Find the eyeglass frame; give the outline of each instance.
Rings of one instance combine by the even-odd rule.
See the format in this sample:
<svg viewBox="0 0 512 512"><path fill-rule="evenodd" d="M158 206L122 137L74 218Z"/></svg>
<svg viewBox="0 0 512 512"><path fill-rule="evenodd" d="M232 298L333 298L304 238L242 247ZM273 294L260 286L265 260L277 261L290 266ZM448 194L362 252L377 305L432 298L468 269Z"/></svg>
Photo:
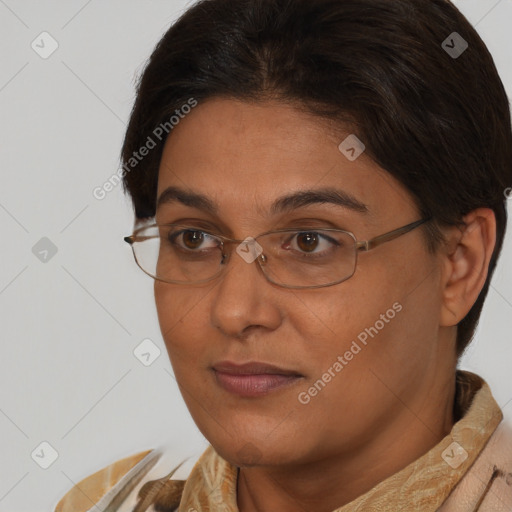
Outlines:
<svg viewBox="0 0 512 512"><path fill-rule="evenodd" d="M255 259L265 278L271 283L284 288L295 289L312 289L326 287L336 285L346 281L352 277L356 272L358 260L358 254L361 252L367 252L385 243L396 239L410 232L420 226L432 220L432 217L427 217L413 222L401 227L377 236L369 240L359 241L353 233L342 229L334 228L287 228L268 231L251 238L255 241L262 236L276 233L297 231L301 232L332 231L344 233L348 235L354 240L355 257L353 273L341 280L326 284L306 286L300 286L286 285L274 282L267 274L263 268L267 260L266 256L262 253ZM188 285L202 284L212 280L219 276L223 270L222 266L218 273L207 279L196 281L170 281L154 276L144 269L140 264L135 253L134 245L137 241L137 233L143 230L156 227L169 226L180 226L193 228L187 224L171 223L162 224L154 223L136 229L132 235L124 237L123 240L131 246L135 261L138 267L146 274L156 280L170 284ZM236 243L241 244L247 240L232 239L223 235L210 233L199 228L195 230L203 232L214 238L220 239L222 243L218 246L221 250L222 257L220 265L223 265L226 258L224 250L224 243ZM145 239L151 239L157 237L148 237ZM228 251L230 256L232 251Z"/></svg>

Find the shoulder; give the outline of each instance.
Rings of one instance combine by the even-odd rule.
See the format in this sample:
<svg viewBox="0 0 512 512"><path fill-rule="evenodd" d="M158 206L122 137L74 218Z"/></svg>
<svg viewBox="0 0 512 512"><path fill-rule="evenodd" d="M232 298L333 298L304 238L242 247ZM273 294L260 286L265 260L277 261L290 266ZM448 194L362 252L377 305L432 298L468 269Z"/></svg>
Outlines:
<svg viewBox="0 0 512 512"><path fill-rule="evenodd" d="M512 510L512 427L509 423L502 421L491 436L488 442L474 463L456 487L443 506L438 510L443 512L478 510L482 512L508 512Z"/></svg>
<svg viewBox="0 0 512 512"><path fill-rule="evenodd" d="M55 512L85 512L89 510L120 482L124 476L153 451L151 450L146 450L119 460L98 471L82 480L71 488L59 502L55 508Z"/></svg>

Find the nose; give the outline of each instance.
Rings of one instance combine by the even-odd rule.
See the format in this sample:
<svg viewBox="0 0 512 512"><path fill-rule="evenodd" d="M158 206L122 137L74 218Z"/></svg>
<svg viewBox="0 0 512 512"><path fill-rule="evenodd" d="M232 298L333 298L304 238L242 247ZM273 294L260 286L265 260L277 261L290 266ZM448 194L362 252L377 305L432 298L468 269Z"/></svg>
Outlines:
<svg viewBox="0 0 512 512"><path fill-rule="evenodd" d="M224 273L220 277L220 281L211 293L211 320L214 326L221 330L226 335L238 337L250 326L258 326L272 330L280 325L282 316L277 295L285 291L267 280L261 268L257 268L266 262L264 255L260 254L257 259L248 258L244 259L242 250L239 254L234 247L229 256L225 254L223 261L226 266Z"/></svg>

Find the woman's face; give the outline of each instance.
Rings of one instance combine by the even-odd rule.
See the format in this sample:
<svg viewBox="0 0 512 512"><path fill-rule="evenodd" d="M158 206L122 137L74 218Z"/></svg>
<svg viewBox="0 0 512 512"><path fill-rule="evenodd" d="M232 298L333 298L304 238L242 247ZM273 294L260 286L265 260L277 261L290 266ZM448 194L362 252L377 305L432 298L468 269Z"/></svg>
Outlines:
<svg viewBox="0 0 512 512"><path fill-rule="evenodd" d="M337 285L314 289L287 289L268 282L255 261L248 263L234 249L224 274L205 284L186 286L155 281L155 298L161 329L180 390L197 426L221 456L237 465L280 465L305 463L337 454L350 455L406 412L410 422L414 400L429 400L421 388L435 376L443 348L439 348L440 276L437 258L427 251L421 228L359 256L356 272L350 279ZM175 127L166 144L159 171L158 197L170 186L204 196L216 207L213 212L175 200L159 205L156 218L159 223L201 222L217 233L240 240L271 230L305 225L309 228L335 227L353 232L358 240L366 240L420 219L412 198L400 184L369 159L365 152L352 162L337 146L351 133L337 134L330 124L287 105L271 102L253 104L227 99L213 99L200 104ZM299 192L336 189L366 205L367 212L331 202L304 204L288 202L293 207L275 212L270 207L279 199ZM216 370L224 361L239 365L253 361L273 365L294 377L224 375Z"/></svg>

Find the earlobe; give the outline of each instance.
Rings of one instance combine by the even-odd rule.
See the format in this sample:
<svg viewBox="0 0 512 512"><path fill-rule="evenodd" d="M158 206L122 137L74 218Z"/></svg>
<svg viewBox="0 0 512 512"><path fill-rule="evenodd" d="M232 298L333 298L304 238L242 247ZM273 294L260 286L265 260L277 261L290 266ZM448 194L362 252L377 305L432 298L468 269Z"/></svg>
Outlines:
<svg viewBox="0 0 512 512"><path fill-rule="evenodd" d="M463 218L465 225L462 229L452 229L447 236L447 242L443 256L445 271L443 280L441 318L441 327L449 327L457 325L468 313L476 301L487 279L489 265L494 249L496 241L496 219L493 211L488 208L480 208L470 213Z"/></svg>

